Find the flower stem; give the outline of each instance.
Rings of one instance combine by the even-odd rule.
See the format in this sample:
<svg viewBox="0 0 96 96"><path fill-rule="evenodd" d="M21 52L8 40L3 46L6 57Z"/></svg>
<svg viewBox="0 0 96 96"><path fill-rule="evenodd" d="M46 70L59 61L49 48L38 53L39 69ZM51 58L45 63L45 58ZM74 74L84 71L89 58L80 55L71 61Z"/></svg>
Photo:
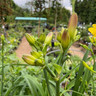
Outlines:
<svg viewBox="0 0 96 96"><path fill-rule="evenodd" d="M56 81L56 96L60 96L60 82L59 81L60 80Z"/></svg>
<svg viewBox="0 0 96 96"><path fill-rule="evenodd" d="M2 58L2 76L1 85L2 83L1 88L1 96L5 96L3 95L3 91L4 79L4 40L2 38L2 51L1 52L2 56L1 54Z"/></svg>
<svg viewBox="0 0 96 96"><path fill-rule="evenodd" d="M54 73L49 69L50 68L46 66L45 68L54 79L56 77Z"/></svg>
<svg viewBox="0 0 96 96"><path fill-rule="evenodd" d="M48 79L46 69L44 69L45 80L46 80L48 90L49 94L49 96L51 96L50 88Z"/></svg>

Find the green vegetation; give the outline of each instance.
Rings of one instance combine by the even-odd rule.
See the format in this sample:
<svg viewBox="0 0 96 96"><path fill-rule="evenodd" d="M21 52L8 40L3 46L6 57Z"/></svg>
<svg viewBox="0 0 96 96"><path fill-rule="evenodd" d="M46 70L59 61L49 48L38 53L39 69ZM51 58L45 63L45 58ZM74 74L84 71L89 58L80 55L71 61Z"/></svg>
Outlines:
<svg viewBox="0 0 96 96"><path fill-rule="evenodd" d="M51 1L48 3L47 1L43 0L44 1L35 0L31 2L26 3L26 6L31 6L30 11L29 10L25 8L23 9L17 6L13 1L13 0L8 1L6 0L1 0L0 3L0 4L4 4L0 7L1 12L0 10L1 14L0 12L0 16L2 21L3 19L2 17L4 16L7 20L7 22L14 22L15 17L17 16L21 17L19 16L24 17L45 17L49 20L47 21L54 24L55 23L55 18L56 20L57 22L62 23L67 23L70 16L70 11L61 6L61 3L57 2L59 1L54 2L56 1ZM47 7L46 9L45 4L49 5L48 9ZM6 9L4 9L5 7L6 6ZM56 14L56 18L53 17L55 17L55 16ZM34 9L35 11L32 10ZM7 4L7 6L5 5ZM8 5L9 4L11 5ZM39 10L41 11L38 11Z"/></svg>
<svg viewBox="0 0 96 96"><path fill-rule="evenodd" d="M46 0L39 1L41 0L35 0L26 4L26 6L30 6L30 11L27 9L23 9L14 4L15 3L11 0L10 1L4 0L0 0L0 5L2 2L2 6L0 8L0 15L1 25L6 25L8 24L7 28L0 28L0 83L0 96L96 96L96 55L93 49L91 47L96 48L96 24L91 25L87 25L83 24L78 26L78 14L79 16L79 20L82 24L82 22L88 23L91 22L95 22L94 19L90 19L90 17L89 16L86 20L86 15L82 15L84 16L83 18L81 14L87 14L82 12L78 9L83 3L84 5L86 1L87 2L85 7L87 11L87 9L89 5L89 0L82 1L72 0L71 0L72 8L72 14L70 17L70 12L63 7L61 6L61 2L57 0L51 1L47 2ZM23 36L25 36L28 42L32 49L29 55L24 53L24 54L21 59L17 57L15 51L18 47L21 41ZM22 22L14 22L14 18L17 16L21 16L28 17L32 16L37 17L46 17L48 20L47 26L44 26L45 22L40 22L39 27L37 22L36 21ZM84 44L80 44L80 46L84 48L87 52L83 52L84 54L83 58L81 58L76 55L72 55L69 49L73 44L77 41ZM95 4L95 0L93 5L93 0L91 1L90 2L91 7ZM6 3L10 4L9 5L5 8ZM45 4L48 4L48 8L45 7ZM3 17L4 17L8 18L4 21ZM11 14L8 10L12 10ZM89 14L92 15L93 17L96 15ZM76 2L76 6L75 8L75 4ZM80 6L77 4L81 4ZM35 11L31 10L34 9ZM94 21L89 21L92 20Z"/></svg>
<svg viewBox="0 0 96 96"><path fill-rule="evenodd" d="M96 16L95 12L96 8L96 0L76 0L75 10L79 17L79 20L81 23L86 22L84 23L89 24L91 22L92 23L96 23Z"/></svg>

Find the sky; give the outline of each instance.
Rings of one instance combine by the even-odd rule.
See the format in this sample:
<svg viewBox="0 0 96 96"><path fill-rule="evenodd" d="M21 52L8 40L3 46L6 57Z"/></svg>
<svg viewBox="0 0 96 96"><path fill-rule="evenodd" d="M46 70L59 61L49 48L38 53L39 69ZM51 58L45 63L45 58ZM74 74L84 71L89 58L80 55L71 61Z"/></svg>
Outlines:
<svg viewBox="0 0 96 96"><path fill-rule="evenodd" d="M71 11L72 11L72 6L71 8L70 0L62 0L62 5L67 9ZM24 6L26 2L31 1L29 0L14 0L14 2L18 5L22 7Z"/></svg>

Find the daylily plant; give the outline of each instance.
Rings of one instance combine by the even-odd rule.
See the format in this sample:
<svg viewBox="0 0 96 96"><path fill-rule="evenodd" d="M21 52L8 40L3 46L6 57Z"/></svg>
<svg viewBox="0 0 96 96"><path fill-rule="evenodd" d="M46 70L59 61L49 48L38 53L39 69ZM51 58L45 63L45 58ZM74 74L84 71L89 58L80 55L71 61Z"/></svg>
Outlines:
<svg viewBox="0 0 96 96"><path fill-rule="evenodd" d="M53 37L56 37L52 35L54 35L53 32L51 32L47 35L45 39L43 39L43 34L45 36L43 33L41 36L42 38L40 38L36 39L35 37L30 35L31 34L27 34L25 35L27 40L32 47L32 50L31 55L23 55L23 57L22 57L25 62L30 65L35 66L40 66L44 68L44 70L48 71L51 76L52 76L53 80L55 80L56 84L56 96L60 96L60 89L59 91L60 87L59 89L60 85L60 79L63 75L63 72L61 75L61 73L63 69L62 67L65 61L66 56L64 55L66 55L68 50L73 43L77 40L78 40L80 36L77 35L77 31L76 29L78 21L78 17L76 13L74 12L70 18L68 26L68 28L64 29L63 27L60 33L59 31L57 34L57 39L54 43L54 46L57 42L57 45L61 45L59 46L61 50L58 55L58 58L53 66L54 67L56 72L54 74L54 70L53 72L48 65L47 63L46 65L46 58L45 60L46 56L48 47L49 47ZM48 79L45 75L46 80ZM48 84L48 81L45 82ZM42 39L44 40L41 40ZM40 42L41 41L43 42Z"/></svg>

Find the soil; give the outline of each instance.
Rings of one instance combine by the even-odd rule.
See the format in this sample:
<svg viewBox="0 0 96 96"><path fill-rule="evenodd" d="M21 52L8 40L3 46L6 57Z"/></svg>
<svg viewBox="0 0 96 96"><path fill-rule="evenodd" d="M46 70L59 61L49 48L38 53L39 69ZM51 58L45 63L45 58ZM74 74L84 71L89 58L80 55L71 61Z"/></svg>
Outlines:
<svg viewBox="0 0 96 96"><path fill-rule="evenodd" d="M32 49L28 42L27 41L25 37L23 37L19 46L16 51L16 53L17 57L22 58L22 55L26 54L30 54L30 53Z"/></svg>
<svg viewBox="0 0 96 96"><path fill-rule="evenodd" d="M23 37L19 46L16 51L16 53L17 57L22 58L22 55L27 54L31 54L29 53L33 50L32 49L27 41L25 37ZM79 56L82 60L83 57L85 52L84 51L82 48L83 47L80 47L78 43L74 43L76 44L73 44L69 50L69 52L70 54Z"/></svg>
<svg viewBox="0 0 96 96"><path fill-rule="evenodd" d="M84 52L83 52L81 47L78 47L78 48L73 45L72 45L69 50L70 54L72 55L76 55L82 59L84 55Z"/></svg>

